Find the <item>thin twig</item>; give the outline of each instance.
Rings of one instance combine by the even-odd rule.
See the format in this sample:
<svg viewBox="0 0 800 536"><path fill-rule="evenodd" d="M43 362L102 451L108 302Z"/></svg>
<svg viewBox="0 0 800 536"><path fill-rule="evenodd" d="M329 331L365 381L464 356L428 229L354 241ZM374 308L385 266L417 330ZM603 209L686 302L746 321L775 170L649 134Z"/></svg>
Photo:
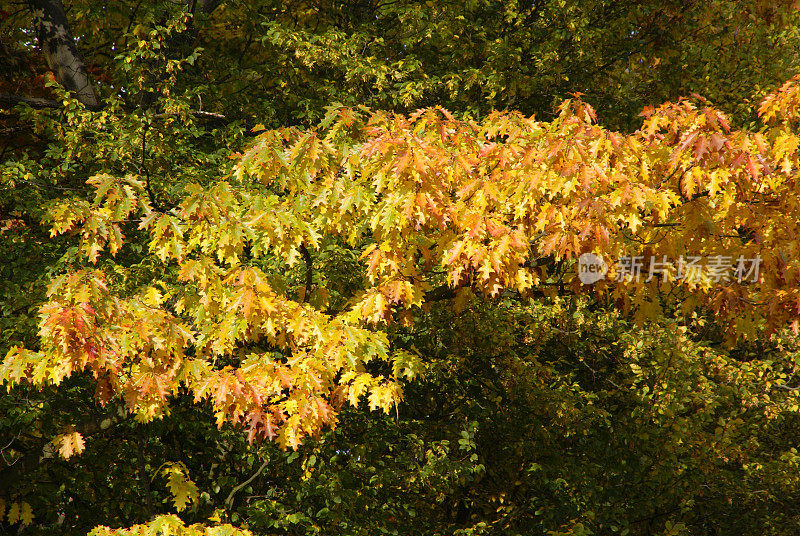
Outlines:
<svg viewBox="0 0 800 536"><path fill-rule="evenodd" d="M299 249L306 265L304 302L308 302L310 297L311 289L313 282L313 260L308 249L304 243L302 243Z"/></svg>
<svg viewBox="0 0 800 536"><path fill-rule="evenodd" d="M253 475L249 479L233 488L227 497L225 503L229 508L232 506L233 502L234 495L239 491L248 485L256 479L266 467L269 461L270 460L265 460Z"/></svg>

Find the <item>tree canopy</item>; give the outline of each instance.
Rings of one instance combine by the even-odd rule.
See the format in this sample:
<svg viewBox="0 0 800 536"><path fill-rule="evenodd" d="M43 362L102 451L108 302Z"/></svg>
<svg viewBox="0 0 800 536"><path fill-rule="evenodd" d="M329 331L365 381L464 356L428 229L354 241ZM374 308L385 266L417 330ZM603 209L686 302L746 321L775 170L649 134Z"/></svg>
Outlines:
<svg viewBox="0 0 800 536"><path fill-rule="evenodd" d="M0 529L6 532L114 535L201 534L788 534L800 527L796 433L800 408L800 201L800 100L798 12L793 2L461 1L238 2L224 1L90 3L35 0L2 7L0 106L0 249L6 261L0 268L0 383Z"/></svg>

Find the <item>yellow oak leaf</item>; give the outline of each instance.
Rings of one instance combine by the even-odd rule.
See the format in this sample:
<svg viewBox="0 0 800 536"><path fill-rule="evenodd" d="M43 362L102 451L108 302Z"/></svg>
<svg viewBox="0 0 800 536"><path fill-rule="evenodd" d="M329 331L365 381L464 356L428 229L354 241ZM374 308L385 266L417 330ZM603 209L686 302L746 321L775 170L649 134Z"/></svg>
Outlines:
<svg viewBox="0 0 800 536"><path fill-rule="evenodd" d="M78 432L71 432L73 433L63 434L57 437L55 442L59 447L59 453L64 459L68 459L74 455L82 453L85 449L85 444L82 435Z"/></svg>
<svg viewBox="0 0 800 536"><path fill-rule="evenodd" d="M12 503L8 513L8 523L13 524L20 520L20 506L18 502Z"/></svg>
<svg viewBox="0 0 800 536"><path fill-rule="evenodd" d="M26 526L32 524L33 518L32 508L28 502L22 502L20 508L19 518L20 518L21 525Z"/></svg>
<svg viewBox="0 0 800 536"><path fill-rule="evenodd" d="M188 504L197 500L199 496L199 491L196 485L188 476L188 471L186 467L182 462L168 464L163 470L162 474L167 477L167 486L173 497L173 503L178 511L184 510Z"/></svg>

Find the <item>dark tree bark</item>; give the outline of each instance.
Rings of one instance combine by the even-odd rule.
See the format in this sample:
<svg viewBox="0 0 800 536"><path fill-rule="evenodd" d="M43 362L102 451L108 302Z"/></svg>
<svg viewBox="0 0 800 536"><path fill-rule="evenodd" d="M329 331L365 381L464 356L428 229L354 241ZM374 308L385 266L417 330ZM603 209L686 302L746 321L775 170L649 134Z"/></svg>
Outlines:
<svg viewBox="0 0 800 536"><path fill-rule="evenodd" d="M75 95L79 102L91 110L97 110L103 107L95 92L94 86L71 33L69 27L61 0L29 0L28 3L33 13L35 27L40 45L50 69L54 72L59 83Z"/></svg>

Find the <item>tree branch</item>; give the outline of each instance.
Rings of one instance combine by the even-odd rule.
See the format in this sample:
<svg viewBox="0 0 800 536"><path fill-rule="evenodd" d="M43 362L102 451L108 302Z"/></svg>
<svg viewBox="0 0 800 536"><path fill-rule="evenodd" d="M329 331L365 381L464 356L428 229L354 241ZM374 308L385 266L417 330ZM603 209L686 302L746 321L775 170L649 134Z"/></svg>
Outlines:
<svg viewBox="0 0 800 536"><path fill-rule="evenodd" d="M13 106L17 104L24 104L34 108L41 109L46 108L57 109L63 106L62 102L51 99L30 97L0 93L0 108ZM227 123L229 120L225 115L201 110L189 110L188 114L198 119ZM176 112L154 114L153 118L158 119L165 119L169 117L178 117L182 114ZM125 106L125 110L131 110L137 108L134 106Z"/></svg>
<svg viewBox="0 0 800 536"><path fill-rule="evenodd" d="M224 504L229 508L232 506L233 500L236 493L248 485L260 475L262 471L266 468L269 460L265 460L253 475L249 479L233 488L227 497Z"/></svg>
<svg viewBox="0 0 800 536"><path fill-rule="evenodd" d="M49 67L55 74L58 81L68 90L88 109L97 111L103 107L95 92L94 86L70 30L61 0L29 0L28 4L34 16L34 23L40 46Z"/></svg>
<svg viewBox="0 0 800 536"><path fill-rule="evenodd" d="M300 245L300 251L306 265L305 282L304 302L308 302L310 297L311 289L313 282L313 259L304 243Z"/></svg>
<svg viewBox="0 0 800 536"><path fill-rule="evenodd" d="M17 104L25 104L33 108L59 108L63 105L59 102L51 99L25 97L7 94L0 94L0 106L13 106Z"/></svg>

